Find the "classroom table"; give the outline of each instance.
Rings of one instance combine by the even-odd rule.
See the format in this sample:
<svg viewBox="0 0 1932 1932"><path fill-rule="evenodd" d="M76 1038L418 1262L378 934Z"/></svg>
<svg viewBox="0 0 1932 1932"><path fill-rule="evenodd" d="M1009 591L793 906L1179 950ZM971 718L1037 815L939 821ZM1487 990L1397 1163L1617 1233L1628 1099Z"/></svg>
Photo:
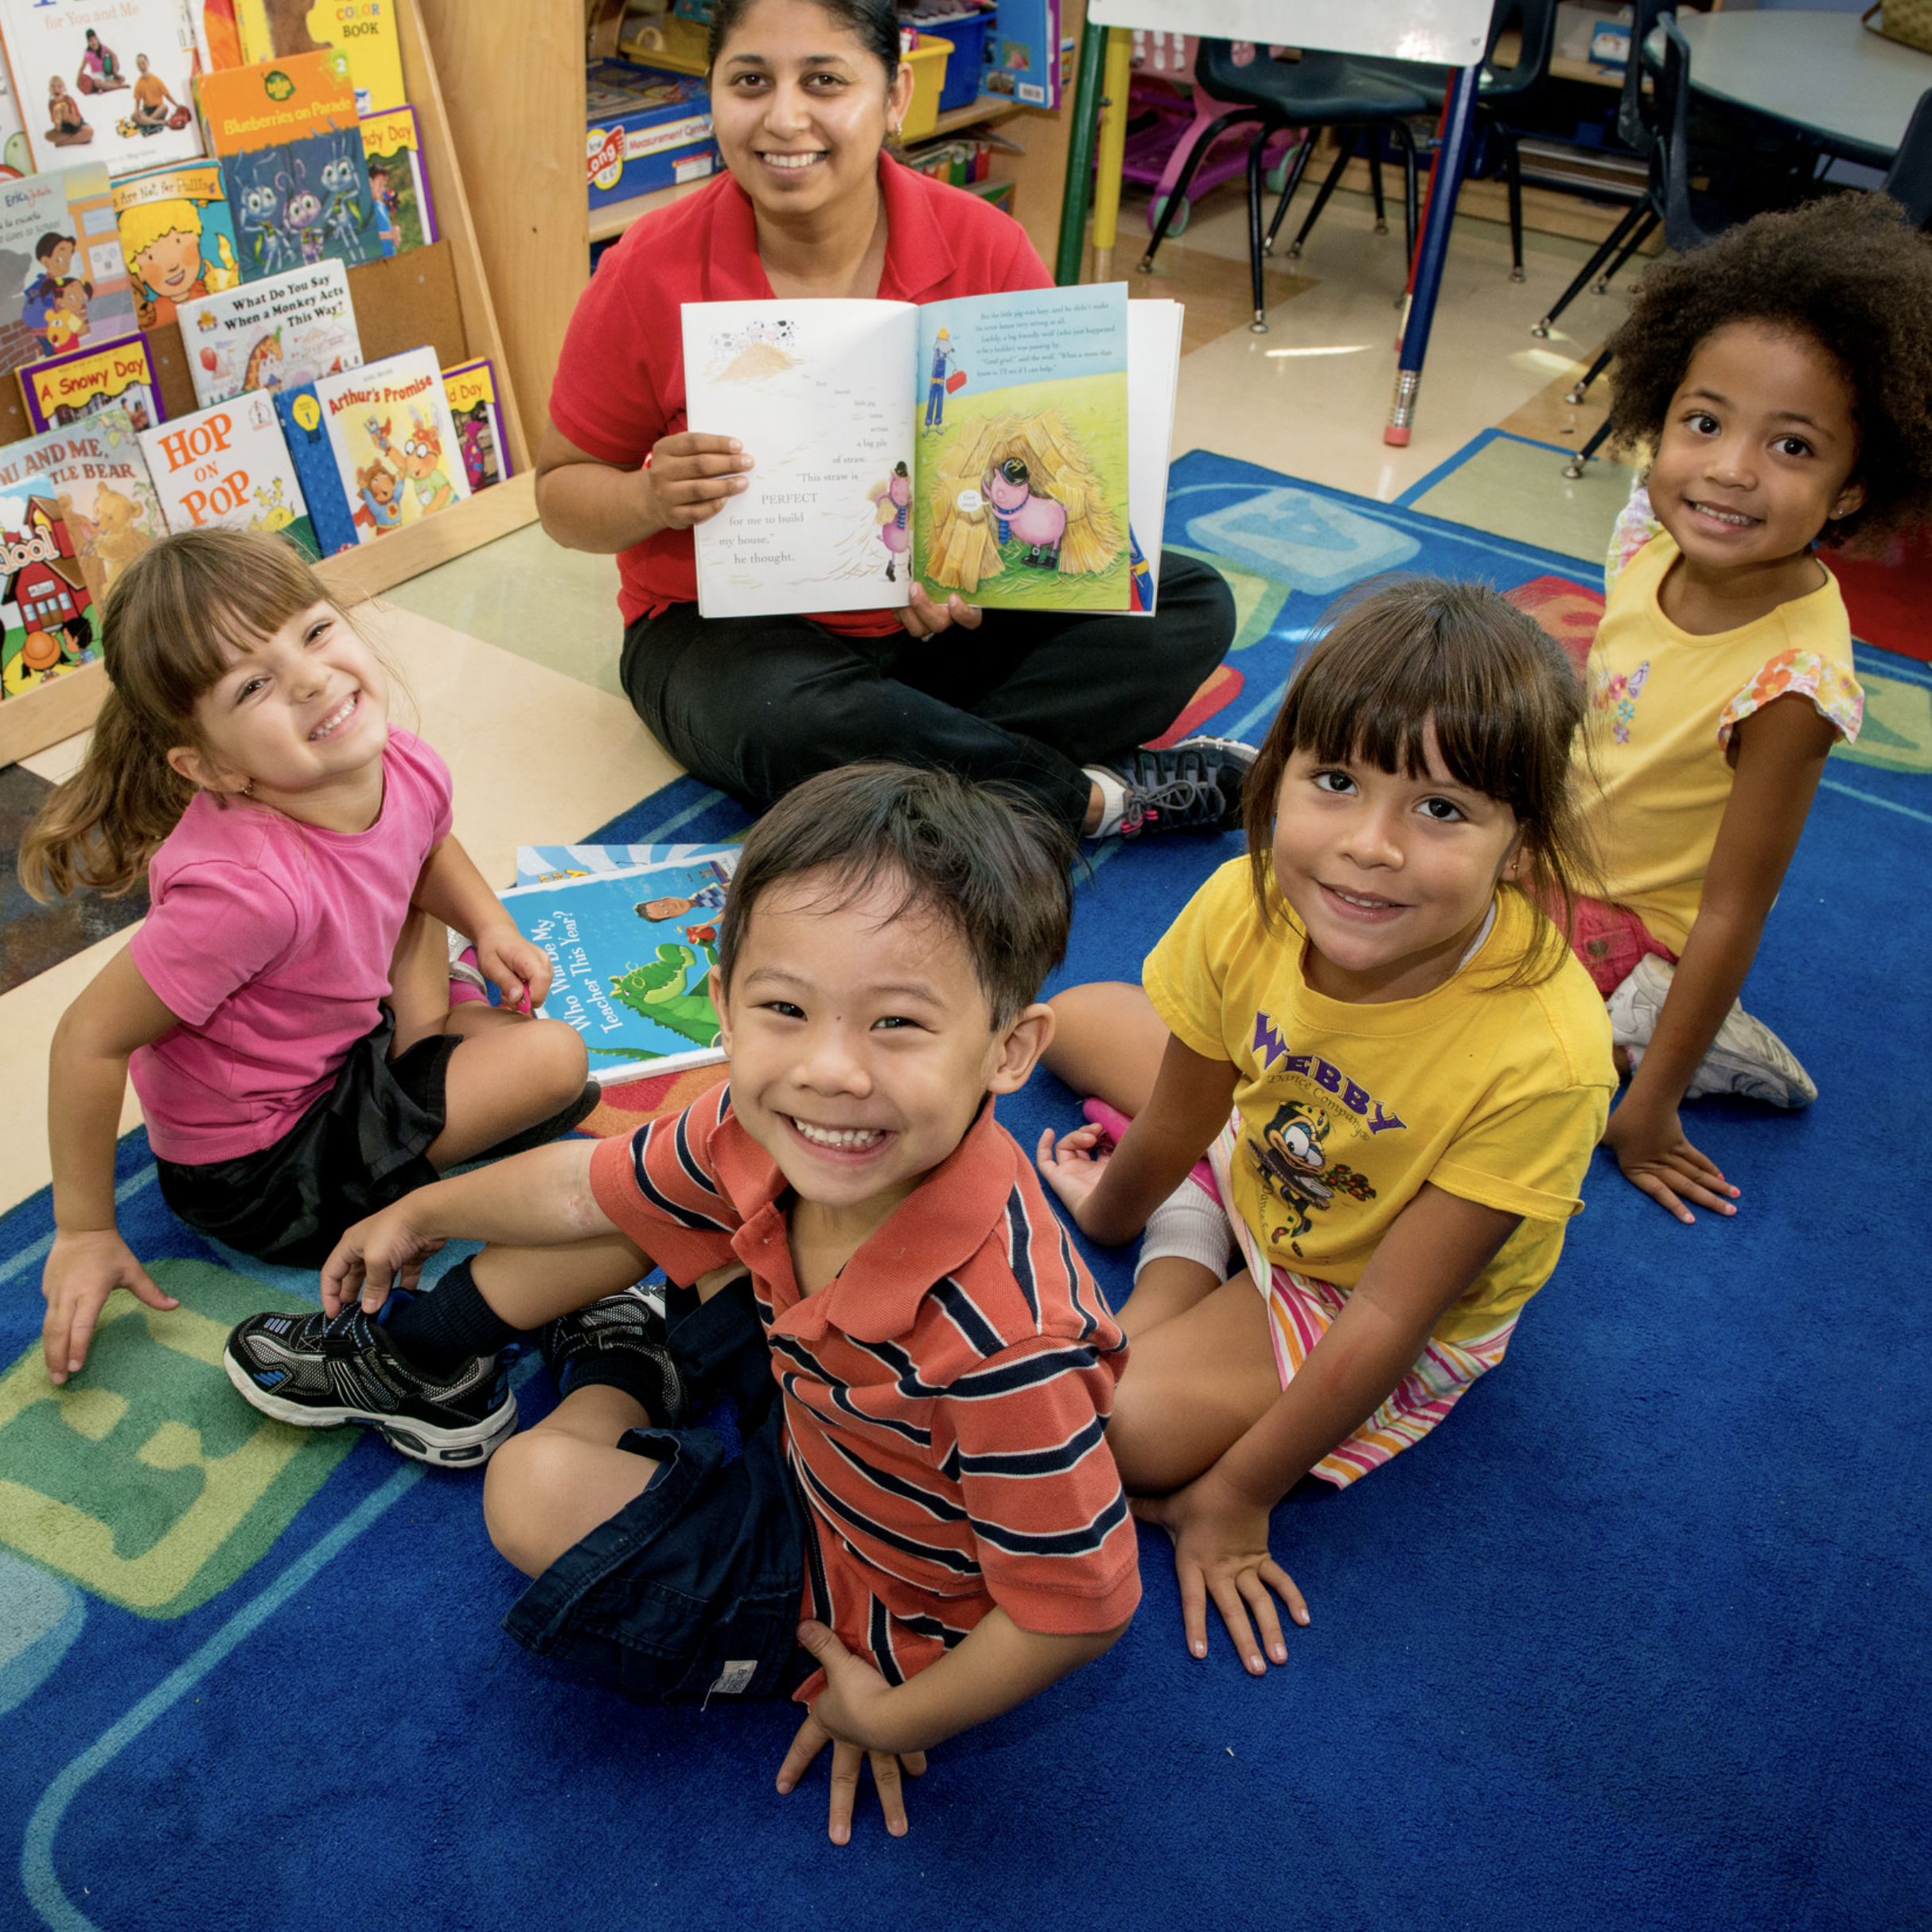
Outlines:
<svg viewBox="0 0 1932 1932"><path fill-rule="evenodd" d="M1921 95L1932 86L1932 56L1864 29L1856 14L1783 10L1703 13L1679 11L1676 20L1689 50L1692 92L1799 134L1833 154L1883 169L1895 156ZM1661 58L1661 34L1649 44L1653 58Z"/></svg>

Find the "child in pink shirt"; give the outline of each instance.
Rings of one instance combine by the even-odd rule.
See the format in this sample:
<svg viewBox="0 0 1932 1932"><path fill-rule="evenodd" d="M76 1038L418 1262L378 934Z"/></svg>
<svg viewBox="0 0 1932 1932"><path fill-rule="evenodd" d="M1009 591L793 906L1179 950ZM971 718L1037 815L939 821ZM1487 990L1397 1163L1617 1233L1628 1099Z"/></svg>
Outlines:
<svg viewBox="0 0 1932 1932"><path fill-rule="evenodd" d="M130 1074L142 1104L164 1198L197 1230L267 1260L317 1266L345 1227L458 1163L567 1131L595 1104L582 1039L563 1022L527 1017L549 990L549 960L523 937L453 836L448 770L427 744L391 726L385 669L294 549L273 537L211 528L171 536L141 555L118 579L105 612L102 647L111 685L80 771L50 798L22 843L21 878L42 897L87 884L115 893L147 877L153 908L142 928L67 1011L53 1044L51 1137L56 1235L43 1273L45 1359L56 1383L81 1368L102 1304L121 1285L157 1308L173 1307L118 1234L114 1211L115 1134ZM465 936L505 1002L451 1001L447 928Z"/></svg>

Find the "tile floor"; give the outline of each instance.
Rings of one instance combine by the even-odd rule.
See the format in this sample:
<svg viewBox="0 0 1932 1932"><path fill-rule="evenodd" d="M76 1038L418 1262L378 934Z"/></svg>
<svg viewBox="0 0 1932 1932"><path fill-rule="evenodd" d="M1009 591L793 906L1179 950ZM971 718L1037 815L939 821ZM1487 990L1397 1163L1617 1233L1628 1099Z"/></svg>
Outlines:
<svg viewBox="0 0 1932 1932"><path fill-rule="evenodd" d="M1562 442L1587 437L1598 415L1563 403L1560 395L1623 312L1621 294L1579 299L1547 342L1529 330L1588 251L1583 243L1529 236L1525 284L1510 282L1507 231L1487 220L1458 220L1408 448L1393 450L1381 441L1395 373L1394 333L1404 271L1400 231L1376 236L1366 197L1338 193L1299 262L1268 271L1269 332L1250 333L1245 212L1238 191L1225 187L1199 207L1183 239L1166 242L1153 276L1132 271L1145 240L1144 203L1128 201L1115 263L1135 294L1170 295L1189 304L1174 449L1205 448L1386 501L1420 482L1486 427ZM561 550L534 525L391 591L376 614L376 633L399 668L423 726L456 775L456 828L488 877L508 883L516 843L577 838L676 775L619 694L614 561ZM93 938L84 949L0 992L0 1071L12 1156L0 1171L0 1210L45 1186L47 1047L61 1011L132 929ZM1565 491L1579 532L1615 518L1626 482L1607 467L1576 486L1562 483L1557 460L1506 446L1492 464L1510 492ZM53 782L72 769L81 742L74 739L23 762L22 770ZM138 1119L130 1093L123 1128Z"/></svg>

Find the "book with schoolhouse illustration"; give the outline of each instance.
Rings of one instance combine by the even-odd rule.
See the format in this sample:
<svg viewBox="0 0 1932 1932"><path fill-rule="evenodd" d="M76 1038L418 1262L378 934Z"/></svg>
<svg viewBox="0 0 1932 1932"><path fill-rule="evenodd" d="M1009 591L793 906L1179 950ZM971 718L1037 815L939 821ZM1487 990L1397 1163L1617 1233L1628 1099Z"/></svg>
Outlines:
<svg viewBox="0 0 1932 1932"><path fill-rule="evenodd" d="M146 337L137 333L99 345L90 345L21 367L16 372L28 419L36 433L64 427L108 410L123 412L137 433L163 420L165 413Z"/></svg>
<svg viewBox="0 0 1932 1932"><path fill-rule="evenodd" d="M231 216L218 164L205 160L169 164L122 177L112 184L112 203L136 317L144 330L177 319L177 304L236 286L243 280Z"/></svg>
<svg viewBox="0 0 1932 1932"><path fill-rule="evenodd" d="M99 660L92 592L88 586L58 501L35 474L24 473L0 489L0 695L15 698Z"/></svg>
<svg viewBox="0 0 1932 1932"><path fill-rule="evenodd" d="M980 606L1143 613L1155 602L1180 336L1178 304L1128 301L1122 285L1001 293L928 304L823 300L685 304L682 314L689 427L694 431L738 438L754 462L747 489L695 529L699 606L705 617L771 615L905 606L916 582L938 603L954 594Z"/></svg>
<svg viewBox="0 0 1932 1932"><path fill-rule="evenodd" d="M574 1026L585 1038L592 1078L607 1085L723 1060L718 1018L709 998L707 977L717 959L717 926L738 854L734 848L631 847L658 853L652 861L613 871L598 867L516 886L501 896L520 930L551 959L554 976L543 1013ZM563 856L578 848L534 848L533 855Z"/></svg>
<svg viewBox="0 0 1932 1932"><path fill-rule="evenodd" d="M81 158L103 164L112 175L198 156L204 151L193 109L193 43L181 0L0 0L0 22L21 119L35 169L43 171Z"/></svg>
<svg viewBox="0 0 1932 1932"><path fill-rule="evenodd" d="M169 532L212 526L255 530L286 536L312 559L319 555L315 532L270 395L256 391L141 433L138 439Z"/></svg>
<svg viewBox="0 0 1932 1932"><path fill-rule="evenodd" d="M434 351L425 346L277 395L278 412L324 556L380 537L468 498L471 492Z"/></svg>
<svg viewBox="0 0 1932 1932"><path fill-rule="evenodd" d="M99 162L76 161L44 173L0 181L0 372L78 347L93 346L131 336L138 329L134 297L115 222L112 182Z"/></svg>
<svg viewBox="0 0 1932 1932"><path fill-rule="evenodd" d="M328 260L181 302L177 316L184 353L199 406L204 409L249 391L290 388L361 365L363 355L346 274L340 261Z"/></svg>
<svg viewBox="0 0 1932 1932"><path fill-rule="evenodd" d="M401 253L437 240L438 231L422 150L419 129L415 109L406 106L364 116L359 125L376 211L378 239L384 256Z"/></svg>
<svg viewBox="0 0 1932 1932"><path fill-rule="evenodd" d="M493 364L485 357L444 371L444 385L463 465L473 493L499 483L510 469Z"/></svg>

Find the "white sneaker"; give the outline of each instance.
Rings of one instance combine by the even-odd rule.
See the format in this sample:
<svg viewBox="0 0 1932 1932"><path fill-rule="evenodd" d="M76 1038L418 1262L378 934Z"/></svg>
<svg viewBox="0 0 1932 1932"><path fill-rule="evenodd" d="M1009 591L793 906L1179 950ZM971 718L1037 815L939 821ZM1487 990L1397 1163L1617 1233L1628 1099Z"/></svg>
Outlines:
<svg viewBox="0 0 1932 1932"><path fill-rule="evenodd" d="M1817 1086L1789 1050L1768 1027L1735 1002L1684 1096L1695 1099L1716 1093L1732 1093L1790 1110L1806 1106L1817 1098ZM1646 954L1606 1002L1615 1043L1626 1049L1633 1070L1650 1043L1674 976L1674 966L1654 954Z"/></svg>
<svg viewBox="0 0 1932 1932"><path fill-rule="evenodd" d="M488 985L484 976L476 964L462 958L462 953L469 949L472 942L453 928L448 929L448 976L450 980L469 984L488 995Z"/></svg>

